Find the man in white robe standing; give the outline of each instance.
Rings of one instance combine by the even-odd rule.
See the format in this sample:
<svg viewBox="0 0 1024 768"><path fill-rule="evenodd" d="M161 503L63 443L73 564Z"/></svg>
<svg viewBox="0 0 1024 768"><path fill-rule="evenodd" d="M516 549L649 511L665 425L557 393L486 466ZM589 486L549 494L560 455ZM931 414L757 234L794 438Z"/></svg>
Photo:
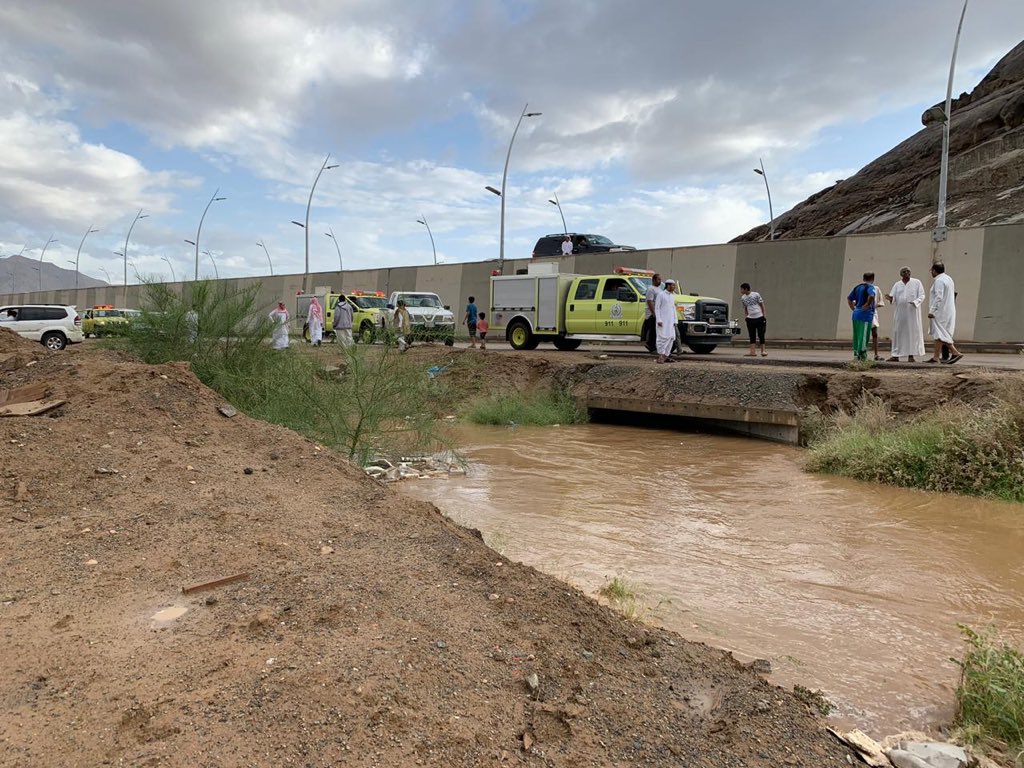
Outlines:
<svg viewBox="0 0 1024 768"><path fill-rule="evenodd" d="M276 308L269 313L269 318L273 325L271 340L273 349L278 350L288 348L289 344L288 328L289 314L284 302L279 302Z"/></svg>
<svg viewBox="0 0 1024 768"><path fill-rule="evenodd" d="M930 332L935 341L933 356L926 362L939 363L943 343L949 348L950 356L948 360L941 361L952 365L964 357L957 349L953 340L956 318L954 281L945 273L944 263L936 262L931 266L931 273L934 279L931 287L929 308Z"/></svg>
<svg viewBox="0 0 1024 768"><path fill-rule="evenodd" d="M323 337L324 323L324 316L322 307L315 296L310 299L308 310L308 325L310 336L310 341L313 346L320 346Z"/></svg>
<svg viewBox="0 0 1024 768"><path fill-rule="evenodd" d="M909 362L916 362L915 356L924 357L925 349L920 309L925 297L924 287L920 280L911 277L911 269L905 266L899 270L900 279L895 283L886 299L893 307L892 349L888 362L899 362L901 357L907 356Z"/></svg>
<svg viewBox="0 0 1024 768"><path fill-rule="evenodd" d="M655 299L656 344L658 355L657 363L665 363L669 361L676 338L677 316L675 297L676 282L667 278L664 282L664 289L658 292Z"/></svg>

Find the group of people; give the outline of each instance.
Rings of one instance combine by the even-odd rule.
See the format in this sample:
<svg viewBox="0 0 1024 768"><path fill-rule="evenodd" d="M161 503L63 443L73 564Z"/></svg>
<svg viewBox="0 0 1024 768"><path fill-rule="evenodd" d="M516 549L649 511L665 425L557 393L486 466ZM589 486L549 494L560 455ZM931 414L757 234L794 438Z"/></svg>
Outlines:
<svg viewBox="0 0 1024 768"><path fill-rule="evenodd" d="M344 297L339 297L335 305L332 323L336 341L343 346L350 346L353 342L352 330L353 324L353 307ZM290 314L284 302L280 301L268 316L272 324L271 345L274 350L286 349L289 345L289 333L288 326ZM325 324L323 307L315 296L310 299L307 311L307 323L311 345L318 346L322 343Z"/></svg>
<svg viewBox="0 0 1024 768"><path fill-rule="evenodd" d="M878 309L888 301L893 307L892 346L888 362L899 362L905 356L911 363L926 354L920 307L926 298L921 280L912 277L910 267L900 268L900 279L895 282L890 292L884 296L875 284L874 272L864 273L862 282L853 288L847 296L847 303L852 313L853 353L856 360L868 360L868 340L873 344L874 360L883 360L878 352ZM933 282L929 294L928 317L930 321L929 333L934 339L933 356L924 362L954 364L964 357L956 347L953 339L956 319L955 288L952 278L946 274L944 264L936 261L931 268Z"/></svg>

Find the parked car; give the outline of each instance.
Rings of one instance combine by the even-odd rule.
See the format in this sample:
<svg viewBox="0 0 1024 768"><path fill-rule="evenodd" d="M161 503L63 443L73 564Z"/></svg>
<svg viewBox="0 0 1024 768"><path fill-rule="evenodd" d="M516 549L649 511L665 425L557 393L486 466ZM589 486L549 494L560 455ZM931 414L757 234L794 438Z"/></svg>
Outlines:
<svg viewBox="0 0 1024 768"><path fill-rule="evenodd" d="M70 343L76 343L84 340L81 317L74 306L49 304L21 304L0 306L0 327L8 328L22 336L40 342L49 349L62 350Z"/></svg>
<svg viewBox="0 0 1024 768"><path fill-rule="evenodd" d="M618 245L603 235L568 233L573 246L573 254L580 254L601 252L632 251L637 249L632 246ZM558 256L562 255L561 246L566 233L544 235L537 241L532 254L533 258L540 257Z"/></svg>

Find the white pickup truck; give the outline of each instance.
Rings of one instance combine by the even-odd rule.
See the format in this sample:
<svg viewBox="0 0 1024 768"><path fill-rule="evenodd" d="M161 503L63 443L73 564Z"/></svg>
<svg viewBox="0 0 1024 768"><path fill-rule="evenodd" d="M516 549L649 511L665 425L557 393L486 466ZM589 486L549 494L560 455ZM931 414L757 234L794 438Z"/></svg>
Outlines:
<svg viewBox="0 0 1024 768"><path fill-rule="evenodd" d="M409 313L412 325L412 339L423 341L440 341L449 346L454 345L455 333L455 317L449 306L444 305L437 293L410 291L396 291L391 293L387 305L389 312L388 325L393 327L393 312L399 300L403 300Z"/></svg>

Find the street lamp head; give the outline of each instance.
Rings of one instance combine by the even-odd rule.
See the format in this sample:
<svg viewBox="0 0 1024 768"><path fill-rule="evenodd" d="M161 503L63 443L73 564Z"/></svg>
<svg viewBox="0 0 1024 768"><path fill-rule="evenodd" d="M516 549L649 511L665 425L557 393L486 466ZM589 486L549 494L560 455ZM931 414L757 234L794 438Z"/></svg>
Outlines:
<svg viewBox="0 0 1024 768"><path fill-rule="evenodd" d="M196 246L196 242L189 239L184 239L184 242L193 246Z"/></svg>
<svg viewBox="0 0 1024 768"><path fill-rule="evenodd" d="M325 232L324 234L328 237L334 239L334 235L333 234L329 232Z"/></svg>
<svg viewBox="0 0 1024 768"><path fill-rule="evenodd" d="M222 201L227 199L228 198L221 196L223 197L216 197L215 196L214 201Z"/></svg>
<svg viewBox="0 0 1024 768"><path fill-rule="evenodd" d="M101 230L97 229L99 228L95 229L90 229L88 233L95 233Z"/></svg>
<svg viewBox="0 0 1024 768"><path fill-rule="evenodd" d="M305 228L305 224L302 224L304 223L297 221L293 220L290 222L302 228Z"/></svg>
<svg viewBox="0 0 1024 768"><path fill-rule="evenodd" d="M335 169L335 168L339 167L339 164L333 164L325 167L325 170Z"/></svg>
<svg viewBox="0 0 1024 768"><path fill-rule="evenodd" d="M421 224L425 226L426 226L426 224L425 220L421 219L417 219L416 221Z"/></svg>
<svg viewBox="0 0 1024 768"><path fill-rule="evenodd" d="M531 117L540 116L543 114L540 112L530 112L525 114L525 117Z"/></svg>
<svg viewBox="0 0 1024 768"><path fill-rule="evenodd" d="M490 192L500 197L502 196L500 191L497 189L491 186L485 186L485 189Z"/></svg>
<svg viewBox="0 0 1024 768"><path fill-rule="evenodd" d="M148 214L143 214L138 217L138 219L150 218Z"/></svg>
<svg viewBox="0 0 1024 768"><path fill-rule="evenodd" d="M559 203L557 201L549 199L548 202L553 205L558 206L559 206Z"/></svg>
<svg viewBox="0 0 1024 768"><path fill-rule="evenodd" d="M764 174L764 172L760 169L756 168L752 170L757 174L763 176Z"/></svg>

